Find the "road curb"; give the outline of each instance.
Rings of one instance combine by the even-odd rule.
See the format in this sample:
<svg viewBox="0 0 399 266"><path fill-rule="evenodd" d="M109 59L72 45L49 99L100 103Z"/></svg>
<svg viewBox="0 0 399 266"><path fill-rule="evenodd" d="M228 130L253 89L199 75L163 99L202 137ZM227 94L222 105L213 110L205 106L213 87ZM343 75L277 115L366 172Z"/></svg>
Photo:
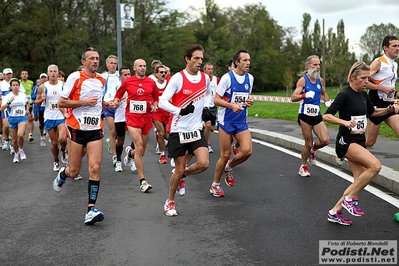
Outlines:
<svg viewBox="0 0 399 266"><path fill-rule="evenodd" d="M304 140L294 137L270 131L252 128L249 129L253 138L277 145L282 147L300 152L302 149L304 144ZM399 194L399 172L391 168L386 166L382 166L380 173L373 179L373 183L377 184L395 193L395 194ZM337 165L335 157L336 157L335 149L331 147L327 146L317 151L317 159L333 165ZM346 159L340 167L346 170L352 172Z"/></svg>

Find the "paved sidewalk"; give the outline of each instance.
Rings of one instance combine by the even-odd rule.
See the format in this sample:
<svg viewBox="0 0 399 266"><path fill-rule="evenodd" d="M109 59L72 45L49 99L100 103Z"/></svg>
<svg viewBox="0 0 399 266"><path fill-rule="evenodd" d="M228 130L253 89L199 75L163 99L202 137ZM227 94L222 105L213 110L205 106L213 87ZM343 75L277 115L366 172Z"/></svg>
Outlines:
<svg viewBox="0 0 399 266"><path fill-rule="evenodd" d="M261 140L280 146L301 152L304 143L300 127L297 123L290 121L271 119L256 118L250 117L248 120L249 127L253 138ZM381 162L383 166L378 176L373 179L373 182L399 195L399 166L398 162L399 154L399 142L379 137L376 144L369 149ZM336 165L335 158L335 140L337 134L337 130L329 128L330 138L330 145L318 150L316 154L317 159L331 164ZM345 160L342 168L350 171L348 162Z"/></svg>

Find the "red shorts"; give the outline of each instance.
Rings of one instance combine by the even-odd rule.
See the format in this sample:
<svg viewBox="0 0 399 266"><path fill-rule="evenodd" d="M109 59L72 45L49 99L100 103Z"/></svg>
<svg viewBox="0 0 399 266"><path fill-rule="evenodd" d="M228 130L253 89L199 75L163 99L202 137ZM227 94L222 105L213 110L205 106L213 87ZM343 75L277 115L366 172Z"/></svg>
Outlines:
<svg viewBox="0 0 399 266"><path fill-rule="evenodd" d="M128 127L139 128L142 130L142 134L145 135L147 135L150 131L152 127L152 116L148 115L134 116L130 115L132 116L126 116L126 124Z"/></svg>
<svg viewBox="0 0 399 266"><path fill-rule="evenodd" d="M153 116L153 120L155 120L165 124L168 124L170 119L170 114L166 115L159 115L156 113L154 113Z"/></svg>

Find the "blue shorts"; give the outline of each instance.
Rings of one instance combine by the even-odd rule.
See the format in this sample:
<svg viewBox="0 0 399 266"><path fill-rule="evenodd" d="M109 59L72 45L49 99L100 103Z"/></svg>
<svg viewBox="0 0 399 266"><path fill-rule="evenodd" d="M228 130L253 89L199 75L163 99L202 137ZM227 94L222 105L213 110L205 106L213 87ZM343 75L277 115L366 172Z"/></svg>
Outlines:
<svg viewBox="0 0 399 266"><path fill-rule="evenodd" d="M39 111L44 111L45 107L40 106L36 105L35 104L33 109L34 111L34 117L37 117L38 119L39 115Z"/></svg>
<svg viewBox="0 0 399 266"><path fill-rule="evenodd" d="M246 130L248 130L248 124L246 123L233 123L225 122L224 125L218 123L218 127L219 127L225 132L230 135L234 135Z"/></svg>
<svg viewBox="0 0 399 266"><path fill-rule="evenodd" d="M110 109L104 108L103 111L103 115L106 117L115 117L116 108Z"/></svg>
<svg viewBox="0 0 399 266"><path fill-rule="evenodd" d="M57 127L57 126L61 124L65 124L65 119L60 119L54 120L46 119L44 122L44 129L48 131L52 129Z"/></svg>
<svg viewBox="0 0 399 266"><path fill-rule="evenodd" d="M28 120L27 115L23 116L9 116L8 119L9 128L12 129L17 129L19 123L27 122Z"/></svg>
<svg viewBox="0 0 399 266"><path fill-rule="evenodd" d="M8 108L4 109L6 110L1 111L1 119L9 118L8 117L9 114L8 113Z"/></svg>

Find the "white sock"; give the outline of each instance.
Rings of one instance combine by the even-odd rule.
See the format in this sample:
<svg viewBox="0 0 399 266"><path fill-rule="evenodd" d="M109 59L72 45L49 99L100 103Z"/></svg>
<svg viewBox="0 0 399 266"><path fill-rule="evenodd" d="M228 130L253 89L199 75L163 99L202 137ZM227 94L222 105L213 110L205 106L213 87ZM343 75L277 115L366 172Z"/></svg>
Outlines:
<svg viewBox="0 0 399 266"><path fill-rule="evenodd" d="M331 215L335 215L336 213L336 211L332 210L330 210L329 213Z"/></svg>
<svg viewBox="0 0 399 266"><path fill-rule="evenodd" d="M217 183L213 182L212 185L213 186L219 186L220 184L221 183Z"/></svg>
<svg viewBox="0 0 399 266"><path fill-rule="evenodd" d="M345 200L348 201L352 201L352 198L350 198L347 196L345 196Z"/></svg>
<svg viewBox="0 0 399 266"><path fill-rule="evenodd" d="M231 171L233 169L229 166L228 162L225 167L226 172L227 171Z"/></svg>

